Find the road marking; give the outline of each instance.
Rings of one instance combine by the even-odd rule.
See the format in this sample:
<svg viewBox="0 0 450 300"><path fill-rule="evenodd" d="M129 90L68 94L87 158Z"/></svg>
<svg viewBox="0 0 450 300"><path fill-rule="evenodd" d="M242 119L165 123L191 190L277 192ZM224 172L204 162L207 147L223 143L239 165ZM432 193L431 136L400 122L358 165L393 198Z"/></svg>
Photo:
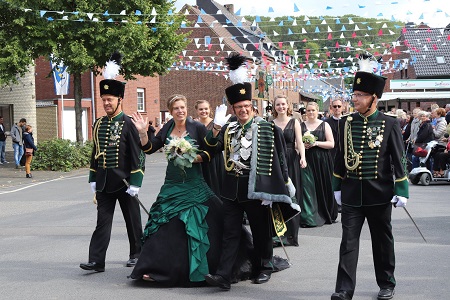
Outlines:
<svg viewBox="0 0 450 300"><path fill-rule="evenodd" d="M79 175L81 176L66 177L62 177L45 181L35 183L18 188L13 190L0 192L0 195L17 192L23 190L39 185L55 181L66 179L72 179L86 177L86 175Z"/></svg>

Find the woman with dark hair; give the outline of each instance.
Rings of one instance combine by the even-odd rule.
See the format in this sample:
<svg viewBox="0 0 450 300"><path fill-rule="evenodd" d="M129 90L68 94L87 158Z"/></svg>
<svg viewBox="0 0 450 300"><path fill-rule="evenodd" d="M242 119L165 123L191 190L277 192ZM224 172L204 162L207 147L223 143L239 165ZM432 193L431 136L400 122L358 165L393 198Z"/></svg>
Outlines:
<svg viewBox="0 0 450 300"><path fill-rule="evenodd" d="M32 126L26 124L25 131L23 134L23 139L26 159L25 164L26 178L32 178L31 169L31 167L30 167L34 153L34 151L37 151L37 148L35 144L34 145L34 140L32 132Z"/></svg>
<svg viewBox="0 0 450 300"><path fill-rule="evenodd" d="M430 122L430 113L423 111L421 111L417 114L420 121L416 139L414 145L418 145L419 144L423 145L433 140L433 130L432 126ZM418 156L413 155L412 158L412 168L420 167L419 166L420 162Z"/></svg>

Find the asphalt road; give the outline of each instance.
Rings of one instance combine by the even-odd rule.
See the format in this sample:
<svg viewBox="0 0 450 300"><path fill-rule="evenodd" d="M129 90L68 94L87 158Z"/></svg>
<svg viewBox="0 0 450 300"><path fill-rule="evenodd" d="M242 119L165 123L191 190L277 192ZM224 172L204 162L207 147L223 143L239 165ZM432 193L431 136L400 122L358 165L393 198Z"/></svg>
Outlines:
<svg viewBox="0 0 450 300"><path fill-rule="evenodd" d="M274 274L269 284L255 285L248 281L233 285L231 291L225 292L210 287L196 288L164 288L128 279L131 269L124 266L128 256L128 245L125 226L120 210L117 205L110 245L107 254L106 273L90 273L79 268L80 262L87 262L89 242L96 223L96 209L87 179L87 173L82 170L66 174L42 175L43 180L17 182L0 188L0 299L164 299L329 299L334 289L341 231L340 223L316 228L300 229L300 247L287 247L292 265L290 269ZM410 186L411 197L407 207L428 241L424 242L403 210L398 208L393 211L393 227L396 244L396 273L397 285L395 299L450 299L450 210L449 183L429 186ZM378 291L373 271L370 237L366 225L362 232L355 299L375 299ZM140 192L140 199L149 208L154 200L164 179L165 163L161 153L155 153L147 162L147 168L143 186ZM284 256L282 249L276 247L275 254ZM142 212L143 221L147 216Z"/></svg>

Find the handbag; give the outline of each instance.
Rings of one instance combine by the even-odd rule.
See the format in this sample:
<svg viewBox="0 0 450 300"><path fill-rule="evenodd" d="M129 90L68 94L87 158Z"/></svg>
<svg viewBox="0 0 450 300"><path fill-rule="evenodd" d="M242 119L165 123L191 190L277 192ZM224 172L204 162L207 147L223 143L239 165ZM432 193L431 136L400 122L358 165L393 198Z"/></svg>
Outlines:
<svg viewBox="0 0 450 300"><path fill-rule="evenodd" d="M33 154L34 149L32 148L25 148L25 155L28 156L34 155Z"/></svg>
<svg viewBox="0 0 450 300"><path fill-rule="evenodd" d="M426 149L426 142L425 144L419 143L415 144L414 143L412 154L417 157L426 157L428 153L428 151Z"/></svg>

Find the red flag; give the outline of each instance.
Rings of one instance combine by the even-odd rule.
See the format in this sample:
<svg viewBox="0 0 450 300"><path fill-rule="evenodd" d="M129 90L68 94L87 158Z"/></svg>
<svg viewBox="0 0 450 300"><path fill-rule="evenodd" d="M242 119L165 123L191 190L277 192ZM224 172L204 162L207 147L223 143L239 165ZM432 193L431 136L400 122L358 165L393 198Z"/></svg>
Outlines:
<svg viewBox="0 0 450 300"><path fill-rule="evenodd" d="M332 38L332 34L330 32L328 35L328 40L331 40Z"/></svg>
<svg viewBox="0 0 450 300"><path fill-rule="evenodd" d="M378 33L378 36L382 36L383 34L383 32L381 28Z"/></svg>

